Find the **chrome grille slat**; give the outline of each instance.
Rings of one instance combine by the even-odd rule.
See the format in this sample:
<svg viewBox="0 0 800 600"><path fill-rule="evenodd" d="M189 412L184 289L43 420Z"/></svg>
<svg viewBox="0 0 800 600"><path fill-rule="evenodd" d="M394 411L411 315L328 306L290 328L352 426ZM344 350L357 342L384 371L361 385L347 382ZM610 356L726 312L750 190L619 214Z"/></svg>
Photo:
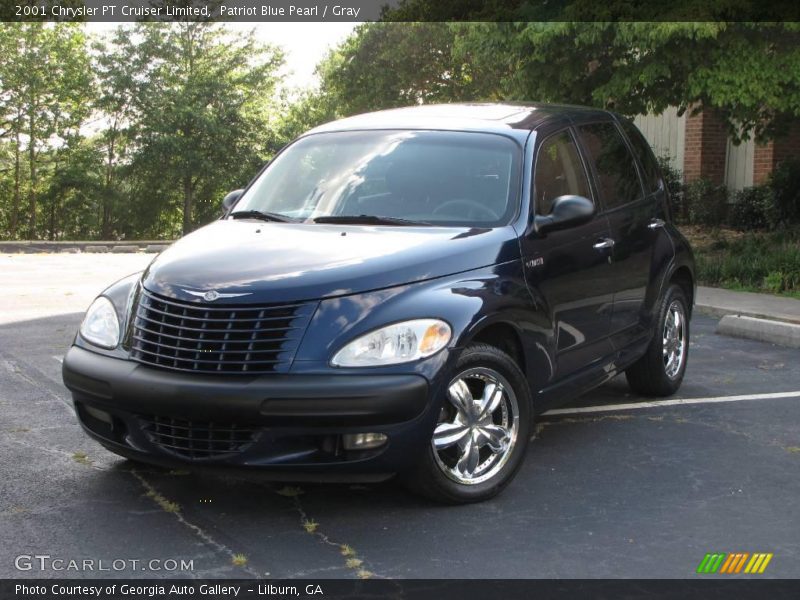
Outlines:
<svg viewBox="0 0 800 600"><path fill-rule="evenodd" d="M283 320L290 320L298 317L295 315L287 315L285 316L276 316L264 318L252 317L243 317L240 319L244 321ZM188 315L180 315L185 319L195 320L203 322L218 322L225 323L229 322L229 319L223 318L212 318L196 317ZM148 307L150 312L153 312L171 317L175 317L175 314L159 310L152 307Z"/></svg>
<svg viewBox="0 0 800 600"><path fill-rule="evenodd" d="M151 318L138 315L136 317L163 327L170 327L176 329L183 329L191 331L225 332L225 329L202 327L199 328L187 326L173 325L164 321L157 321ZM251 333L255 331L280 331L299 327L289 327L271 328L264 328L260 329L252 328L237 328L227 331L232 331L244 333Z"/></svg>
<svg viewBox="0 0 800 600"><path fill-rule="evenodd" d="M250 345L255 343L262 344L284 344L287 338L276 338L272 339L265 339L253 341L249 340L228 340L228 344L246 344ZM196 339L183 337L171 336L167 334L163 334L164 337L185 341L193 342L199 344L206 342L213 342L218 340L200 338ZM135 335L134 338L141 341L149 343L149 340ZM186 349L196 350L199 348L181 348ZM263 351L269 350L268 348ZM152 332L150 329L148 332Z"/></svg>
<svg viewBox="0 0 800 600"><path fill-rule="evenodd" d="M316 302L258 306L246 305L208 306L203 302L183 302L165 298L142 289L137 300L129 338L131 357L138 361L158 368L201 373L242 374L255 374L287 371L316 306Z"/></svg>

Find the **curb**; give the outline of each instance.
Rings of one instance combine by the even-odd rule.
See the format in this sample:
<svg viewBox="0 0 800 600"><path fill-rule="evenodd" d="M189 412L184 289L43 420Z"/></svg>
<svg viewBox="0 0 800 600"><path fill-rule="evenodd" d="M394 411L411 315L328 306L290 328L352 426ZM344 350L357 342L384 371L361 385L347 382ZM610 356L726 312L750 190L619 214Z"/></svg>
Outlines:
<svg viewBox="0 0 800 600"><path fill-rule="evenodd" d="M800 348L800 324L738 315L727 314L722 317L717 326L716 333L721 335L758 340L792 348Z"/></svg>
<svg viewBox="0 0 800 600"><path fill-rule="evenodd" d="M789 316L777 316L773 314L763 313L756 311L736 311L716 306L710 305L696 304L694 310L696 313L720 319L726 316L738 316L796 324L800 323Z"/></svg>
<svg viewBox="0 0 800 600"><path fill-rule="evenodd" d="M145 241L12 241L0 242L0 254L29 253L135 253L141 252L150 253L163 252L173 241L143 240Z"/></svg>

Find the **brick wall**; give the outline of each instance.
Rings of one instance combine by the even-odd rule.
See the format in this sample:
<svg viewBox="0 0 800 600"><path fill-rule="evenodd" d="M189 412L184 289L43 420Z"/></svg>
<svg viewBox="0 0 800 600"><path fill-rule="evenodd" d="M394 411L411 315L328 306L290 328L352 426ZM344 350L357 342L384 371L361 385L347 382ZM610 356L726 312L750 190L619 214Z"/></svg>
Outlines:
<svg viewBox="0 0 800 600"><path fill-rule="evenodd" d="M713 110L705 110L695 115L687 114L685 134L684 165L683 169L685 181L689 182L702 178L708 179L719 185L724 183L728 131L724 123Z"/></svg>
<svg viewBox="0 0 800 600"><path fill-rule="evenodd" d="M765 144L756 144L754 152L753 183L757 185L766 183L770 174L781 161L791 158L800 159L800 123L795 122L787 131Z"/></svg>

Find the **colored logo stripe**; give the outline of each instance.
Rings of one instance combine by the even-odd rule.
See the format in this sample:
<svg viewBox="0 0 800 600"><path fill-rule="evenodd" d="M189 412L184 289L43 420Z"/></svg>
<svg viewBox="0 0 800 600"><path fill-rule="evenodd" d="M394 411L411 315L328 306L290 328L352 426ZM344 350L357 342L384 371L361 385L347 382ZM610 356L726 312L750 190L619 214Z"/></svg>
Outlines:
<svg viewBox="0 0 800 600"><path fill-rule="evenodd" d="M737 574L743 572L749 574L760 574L764 572L767 566L773 557L772 553L722 553L707 553L697 568L697 573L710 574L718 573L721 574Z"/></svg>
<svg viewBox="0 0 800 600"><path fill-rule="evenodd" d="M716 573L726 556L726 554L720 554L716 553L712 554L710 553L705 555L704 559L701 562L697 570L698 573Z"/></svg>
<svg viewBox="0 0 800 600"><path fill-rule="evenodd" d="M763 573L774 555L771 553L757 553L753 555L744 572L747 573Z"/></svg>

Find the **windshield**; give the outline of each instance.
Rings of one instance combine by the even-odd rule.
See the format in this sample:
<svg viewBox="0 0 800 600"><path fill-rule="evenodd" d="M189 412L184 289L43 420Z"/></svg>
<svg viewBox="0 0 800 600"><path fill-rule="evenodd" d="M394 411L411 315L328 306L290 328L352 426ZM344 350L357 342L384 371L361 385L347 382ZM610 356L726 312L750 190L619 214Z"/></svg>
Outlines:
<svg viewBox="0 0 800 600"><path fill-rule="evenodd" d="M299 139L279 155L260 176L235 206L234 215L247 216L246 211L255 211L299 221L377 224L425 224L451 226L497 226L507 224L516 211L520 147L510 139L495 134L433 131L383 131L328 132Z"/></svg>

